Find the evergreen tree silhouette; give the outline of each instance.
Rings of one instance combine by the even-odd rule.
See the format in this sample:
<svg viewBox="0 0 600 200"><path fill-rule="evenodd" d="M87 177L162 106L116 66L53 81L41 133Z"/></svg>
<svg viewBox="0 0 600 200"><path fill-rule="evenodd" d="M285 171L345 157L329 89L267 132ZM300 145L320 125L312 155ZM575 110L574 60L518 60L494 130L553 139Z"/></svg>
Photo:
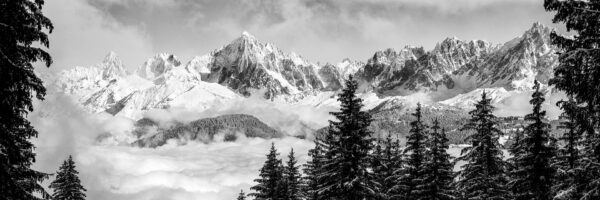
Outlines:
<svg viewBox="0 0 600 200"><path fill-rule="evenodd" d="M403 166L402 159L402 153L399 147L398 142L393 140L390 134L383 140L378 140L378 144L377 144L373 153L373 157L372 166L374 176L377 183L379 193L380 193L377 199L389 199L396 198L396 195L393 191L394 186L396 185L395 171L401 171Z"/></svg>
<svg viewBox="0 0 600 200"><path fill-rule="evenodd" d="M308 200L320 200L322 199L318 193L320 183L318 179L318 174L321 174L320 170L322 166L323 152L322 143L319 139L315 139L315 147L309 151L307 155L311 157L304 166L303 170L306 176L303 178L304 182L303 193L304 198Z"/></svg>
<svg viewBox="0 0 600 200"><path fill-rule="evenodd" d="M544 0L544 8L548 11L555 12L553 23L564 23L571 36L562 36L553 31L551 35L552 43L560 49L559 64L554 70L554 77L550 80L550 84L563 91L577 102L577 113L583 117L576 117L577 128L582 131L583 135L581 156L583 177L587 179L584 187L581 191L581 199L585 200L600 199L600 153L600 86L600 32L600 24L598 20L600 16L600 2L595 0L589 1L580 1Z"/></svg>
<svg viewBox="0 0 600 200"><path fill-rule="evenodd" d="M577 121L581 121L576 118L583 116L577 112L577 103L571 98L566 101L560 101L558 104L564 112L560 116L561 121L558 128L566 131L562 136L558 138L562 144L558 151L556 156L553 160L552 166L556 171L556 177L555 182L552 188L552 192L554 195L554 199L560 200L581 199L583 191L587 184L587 178L582 176L585 175L581 158L581 143L582 131L578 126Z"/></svg>
<svg viewBox="0 0 600 200"><path fill-rule="evenodd" d="M450 200L455 199L456 194L453 184L454 177L453 168L454 166L451 162L452 157L447 153L448 147L448 139L445 133L445 129L441 129L439 122L436 118L431 127L431 134L428 141L429 149L426 154L427 159L424 168L424 184L419 189L423 191L419 199L430 200Z"/></svg>
<svg viewBox="0 0 600 200"><path fill-rule="evenodd" d="M75 164L70 155L69 158L66 160L64 162L57 173L56 178L50 185L49 188L53 189L52 200L84 200L86 196L85 194L86 190L81 184L81 182L78 176L78 172L75 168Z"/></svg>
<svg viewBox="0 0 600 200"><path fill-rule="evenodd" d="M237 198L237 200L246 200L246 196L244 192L242 191L244 190L241 190Z"/></svg>
<svg viewBox="0 0 600 200"><path fill-rule="evenodd" d="M279 154L276 149L273 142L268 155L267 153L267 159L264 164L260 171L259 178L254 180L258 184L249 188L257 192L248 194L251 196L254 196L256 200L271 200L284 198L285 194L282 191L283 174L284 169L283 169L281 160L277 158Z"/></svg>
<svg viewBox="0 0 600 200"><path fill-rule="evenodd" d="M346 86L339 95L338 100L341 104L341 111L330 113L338 120L330 122L328 135L324 141L326 147L322 165L318 179L321 181L318 193L325 199L361 200L371 198L376 195L376 189L370 169L370 153L372 146L371 132L368 128L372 120L370 115L366 112L361 110L363 108L362 99L358 98L355 94L358 84L351 75L346 82Z"/></svg>
<svg viewBox="0 0 600 200"><path fill-rule="evenodd" d="M408 157L406 161L406 173L400 182L405 184L405 198L410 199L418 199L424 195L425 175L424 166L425 168L426 141L428 140L427 133L427 128L422 121L421 104L419 103L414 113L412 114L416 119L410 123L411 128L407 137L406 147L404 150Z"/></svg>
<svg viewBox="0 0 600 200"><path fill-rule="evenodd" d="M52 62L52 58L42 47L49 47L49 40L46 32L51 33L53 29L52 23L42 12L44 0L6 0L0 2L0 132L0 199L47 199L51 197L39 183L48 178L48 174L31 169L31 165L35 160L34 145L28 140L37 137L38 133L26 118L27 113L33 111L32 96L42 101L46 92L41 80L34 74L33 63L40 62L49 67Z"/></svg>
<svg viewBox="0 0 600 200"><path fill-rule="evenodd" d="M297 161L295 157L293 148L288 156L288 161L286 167L285 165L285 170L284 175L286 183L285 185L286 187L286 192L285 199L288 200L300 200L302 196L301 194L302 190L301 185L301 175L299 171L299 166L297 165Z"/></svg>
<svg viewBox="0 0 600 200"><path fill-rule="evenodd" d="M484 91L482 95L482 99L475 104L475 109L469 112L471 116L467 124L463 126L462 130L473 131L474 133L467 138L467 142L470 142L471 146L463 149L458 159L467 163L461 167L462 169L458 175L457 189L463 195L461 198L477 200L501 200L510 199L510 194L506 188L507 178L505 170L507 165L503 159L503 155L498 142L499 135L503 134L498 128L496 117L492 113L494 108L491 104L491 99L489 99Z"/></svg>
<svg viewBox="0 0 600 200"><path fill-rule="evenodd" d="M550 134L550 125L546 119L546 111L542 110L542 105L545 100L544 95L540 90L540 84L535 80L533 89L535 90L530 101L533 106L533 111L525 116L525 120L530 123L525 127L521 140L515 146L517 154L514 155L514 168L510 173L511 175L510 188L513 193L513 199L518 200L539 200L552 199L553 196L551 190L555 176L555 170L551 166L552 160L556 155L555 139Z"/></svg>

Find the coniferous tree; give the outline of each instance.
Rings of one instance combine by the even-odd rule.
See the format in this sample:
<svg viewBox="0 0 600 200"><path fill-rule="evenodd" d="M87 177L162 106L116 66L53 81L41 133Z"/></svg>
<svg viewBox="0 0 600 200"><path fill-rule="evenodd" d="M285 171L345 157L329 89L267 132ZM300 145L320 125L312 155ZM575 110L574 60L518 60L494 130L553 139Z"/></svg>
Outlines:
<svg viewBox="0 0 600 200"><path fill-rule="evenodd" d="M513 199L520 200L541 200L552 199L552 194L551 189L555 175L555 171L551 166L551 161L556 155L555 139L550 134L550 125L546 120L546 111L542 111L542 105L545 100L543 94L540 90L540 83L535 80L533 89L535 90L530 101L533 106L533 112L525 116L525 120L530 123L525 127L523 136L515 147L517 152L514 156L514 168L511 172L510 188L513 193Z"/></svg>
<svg viewBox="0 0 600 200"><path fill-rule="evenodd" d="M286 187L286 195L284 199L289 200L300 200L302 195L301 194L302 190L301 185L301 175L299 171L299 166L298 168L296 157L295 159L293 148L288 156L288 161L286 166L285 167L285 173L284 175L286 183L285 185Z"/></svg>
<svg viewBox="0 0 600 200"><path fill-rule="evenodd" d="M425 173L424 168L425 164L426 142L428 140L426 131L427 127L422 122L421 106L420 102L417 106L415 113L412 114L416 119L410 123L411 128L407 137L406 147L403 151L409 155L407 155L405 175L401 178L400 183L405 184L404 186L405 198L410 199L418 199L424 195Z"/></svg>
<svg viewBox="0 0 600 200"><path fill-rule="evenodd" d="M407 170L405 165L407 156L405 155L404 151L401 147L400 142L397 137L394 143L396 149L397 163L398 163L395 167L394 171L392 172L392 176L387 178L386 181L388 180L394 183L388 191L387 193L388 199L396 200L399 199L405 199L407 184L404 178L407 174Z"/></svg>
<svg viewBox="0 0 600 200"><path fill-rule="evenodd" d="M82 186L80 180L78 176L78 172L75 168L75 164L70 155L69 158L66 160L64 162L57 173L56 178L50 185L49 188L53 189L52 200L84 200L86 196L85 193L86 189Z"/></svg>
<svg viewBox="0 0 600 200"><path fill-rule="evenodd" d="M363 106L362 99L358 98L355 94L358 85L357 81L350 76L338 99L341 103L341 108L339 112L332 112L331 114L336 117L337 121L329 121L329 126L328 139L324 140L326 149L322 165L318 179L321 181L318 192L323 198L328 199L361 200L368 198L373 198L376 194L376 189L371 172L369 172L370 158L369 154L372 149L372 145L371 132L368 128L371 122L371 116L366 112L361 110Z"/></svg>
<svg viewBox="0 0 600 200"><path fill-rule="evenodd" d="M311 158L304 166L303 170L306 176L302 179L304 179L303 195L305 199L310 200L321 200L320 196L317 192L319 188L318 174L320 174L318 170L321 168L321 164L323 156L323 152L322 145L319 139L315 139L315 146L313 149L309 150L308 154Z"/></svg>
<svg viewBox="0 0 600 200"><path fill-rule="evenodd" d="M33 63L40 61L49 67L52 62L51 56L42 48L49 45L48 36L45 30L52 33L53 27L51 22L42 12L43 0L12 0L0 2L0 129L0 199L47 199L51 197L39 183L48 178L48 174L31 169L31 165L35 160L34 145L28 140L37 137L38 133L26 118L27 114L33 110L32 97L43 100L46 90L41 81L33 71Z"/></svg>
<svg viewBox="0 0 600 200"><path fill-rule="evenodd" d="M373 152L371 154L371 163L370 165L373 171L373 179L376 184L375 183L375 187L379 188L376 190L379 191L376 196L372 197L375 199L380 200L386 199L385 195L383 191L382 183L384 178L382 173L384 166L384 164L382 160L383 158L383 153L382 146L383 146L381 138L378 138L375 143Z"/></svg>
<svg viewBox="0 0 600 200"><path fill-rule="evenodd" d="M568 101L560 101L558 104L564 112L560 116L561 121L558 128L562 129L566 131L559 139L561 147L558 151L556 156L553 160L552 166L556 171L556 175L557 177L552 189L553 189L554 199L561 200L580 199L582 195L582 190L585 186L586 182L584 177L580 176L584 174L582 171L581 155L580 151L581 145L581 131L577 125L578 118L577 105L571 97Z"/></svg>
<svg viewBox="0 0 600 200"><path fill-rule="evenodd" d="M242 191L244 190L241 190L237 198L237 200L246 200L246 196L244 192Z"/></svg>
<svg viewBox="0 0 600 200"><path fill-rule="evenodd" d="M393 140L389 133L385 140L379 140L374 152L372 166L375 179L379 188L378 190L380 193L377 199L392 199L397 198L393 192L393 188L396 184L396 179L394 178L395 172L402 169L402 154L401 154L398 142Z"/></svg>
<svg viewBox="0 0 600 200"><path fill-rule="evenodd" d="M575 36L560 36L554 31L551 35L552 43L561 49L559 56L559 64L554 70L554 77L550 80L550 84L563 91L578 103L577 114L583 116L577 118L577 126L582 131L583 136L581 156L583 177L587 178L585 187L582 191L582 200L600 199L600 153L600 86L600 40L600 24L598 20L600 16L600 2L596 0L586 1L564 0L544 0L544 6L546 10L556 12L553 19L554 23L564 23L568 31Z"/></svg>
<svg viewBox="0 0 600 200"><path fill-rule="evenodd" d="M516 159L520 157L522 154L522 145L521 144L524 133L525 127L521 124L521 128L517 129L517 130L514 134L513 142L509 148L508 151L512 157L508 158L507 161L507 167L506 171L508 172L509 178L516 176L512 173L519 170L521 166L517 166L517 161ZM511 194L519 193L519 188L510 187L510 184L508 188L510 191L511 189ZM509 180L510 181L513 179Z"/></svg>
<svg viewBox="0 0 600 200"><path fill-rule="evenodd" d="M475 132L466 139L472 145L464 148L458 160L467 162L462 166L458 176L457 189L463 196L460 198L478 200L499 200L510 199L508 191L506 188L507 181L507 177L505 172L506 166L500 146L498 139L501 132L497 127L496 117L492 113L494 108L491 104L491 99L487 98L486 92L483 92L482 99L475 104L475 109L469 112L471 117L461 130L469 130Z"/></svg>
<svg viewBox="0 0 600 200"><path fill-rule="evenodd" d="M259 178L254 180L258 184L249 188L257 192L248 194L251 196L254 196L256 200L272 200L279 199L283 198L285 193L282 193L283 182L283 171L282 164L281 160L277 158L279 154L276 149L273 142L271 148L263 167L260 170Z"/></svg>
<svg viewBox="0 0 600 200"><path fill-rule="evenodd" d="M513 142L511 146L509 148L509 153L514 156L513 157L508 159L511 169L515 167L514 164L514 160L516 156L520 155L522 151L520 143L522 142L522 138L524 134L525 127L523 126L519 129L518 129L514 135Z"/></svg>
<svg viewBox="0 0 600 200"><path fill-rule="evenodd" d="M423 191L422 196L418 199L431 200L450 200L455 199L456 194L452 184L454 179L453 166L451 162L452 157L447 153L448 147L448 139L445 133L445 129L440 129L438 120L435 119L431 127L431 134L428 143L429 149L426 154L427 160L424 166L424 173L425 175L423 187L419 189Z"/></svg>

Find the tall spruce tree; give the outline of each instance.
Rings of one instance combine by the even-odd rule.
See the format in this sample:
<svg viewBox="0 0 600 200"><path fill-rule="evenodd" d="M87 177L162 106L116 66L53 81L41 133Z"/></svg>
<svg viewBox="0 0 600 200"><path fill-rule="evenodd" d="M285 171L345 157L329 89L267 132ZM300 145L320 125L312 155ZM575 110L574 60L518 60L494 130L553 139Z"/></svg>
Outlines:
<svg viewBox="0 0 600 200"><path fill-rule="evenodd" d="M302 194L301 175L299 171L299 166L297 165L297 161L295 157L293 148L288 156L288 161L286 167L285 165L285 170L284 175L286 183L286 195L284 199L289 200L299 200L302 198Z"/></svg>
<svg viewBox="0 0 600 200"><path fill-rule="evenodd" d="M482 99L475 104L475 109L469 112L471 117L461 130L465 131L473 131L472 135L468 136L466 140L471 146L463 149L458 160L466 162L462 167L458 175L457 189L463 196L460 198L476 200L499 200L510 199L510 194L506 188L507 178L505 170L506 166L500 146L498 139L502 133L498 128L496 117L492 113L494 108L491 104L491 100L484 91L482 95Z"/></svg>
<svg viewBox="0 0 600 200"><path fill-rule="evenodd" d="M249 188L257 192L248 194L251 196L254 196L256 200L271 200L280 199L284 198L285 194L283 189L284 185L283 174L282 161L277 158L279 154L276 149L273 142L268 155L267 153L267 159L263 166L260 170L259 178L254 180L258 184Z"/></svg>
<svg viewBox="0 0 600 200"><path fill-rule="evenodd" d="M514 168L511 172L511 180L509 184L511 191L513 191L513 199L518 200L543 200L552 199L553 196L551 190L555 176L555 170L551 166L552 159L556 156L556 141L550 134L550 125L546 119L546 111L542 110L542 105L545 100L544 95L540 90L540 84L535 80L533 89L535 90L530 101L533 106L533 111L525 116L525 119L528 123L524 130L523 136L515 146L518 152L514 157Z"/></svg>
<svg viewBox="0 0 600 200"><path fill-rule="evenodd" d="M410 123L411 128L407 137L406 148L404 149L404 153L408 154L406 162L406 172L399 182L405 184L404 189L406 199L418 199L424 195L425 175L425 171L424 171L426 151L427 151L426 142L428 140L427 133L427 127L422 122L421 104L419 102L415 111L412 115L416 119Z"/></svg>
<svg viewBox="0 0 600 200"><path fill-rule="evenodd" d="M395 186L397 181L394 177L394 173L402 169L402 156L401 151L397 142L393 140L389 133L385 139L386 140L378 140L378 143L373 154L373 162L372 166L374 177L378 187L379 195L376 199L392 199L396 197L393 191L393 187Z"/></svg>
<svg viewBox="0 0 600 200"><path fill-rule="evenodd" d="M338 120L334 121L329 121L328 139L324 140L326 148L322 166L318 178L321 182L318 192L323 198L328 199L360 200L372 198L376 195L376 189L371 172L369 171L370 165L369 159L372 146L371 132L368 128L371 122L371 117L367 112L360 110L363 108L362 99L358 98L355 94L358 84L351 75L346 82L346 86L339 95L338 100L341 104L340 111L330 113Z"/></svg>
<svg viewBox="0 0 600 200"><path fill-rule="evenodd" d="M451 162L452 157L447 153L448 147L448 139L445 133L445 129L440 129L439 122L436 118L431 127L430 136L428 142L429 149L426 154L427 160L424 166L424 175L425 173L424 183L420 189L424 192L419 199L428 200L451 200L456 198L455 190L453 187L454 174L453 169L454 166Z"/></svg>
<svg viewBox="0 0 600 200"><path fill-rule="evenodd" d="M323 154L322 145L319 139L315 139L315 146L313 149L309 150L308 155L311 159L307 161L307 162L304 166L303 172L307 176L303 177L304 182L303 193L304 198L308 200L321 200L320 196L317 192L319 188L318 174L320 174L319 171L322 165L321 162L322 162Z"/></svg>
<svg viewBox="0 0 600 200"><path fill-rule="evenodd" d="M237 198L237 200L246 200L246 196L244 192L242 191L244 190L241 190Z"/></svg>
<svg viewBox="0 0 600 200"><path fill-rule="evenodd" d="M78 176L78 172L75 168L75 163L72 159L72 156L68 156L70 157L66 160L64 162L57 173L56 178L50 185L49 188L53 189L52 200L84 200L86 196L85 193L86 189L82 186L80 180Z"/></svg>
<svg viewBox="0 0 600 200"><path fill-rule="evenodd" d="M52 33L53 27L51 21L42 14L43 0L6 0L0 2L0 131L0 199L47 199L51 197L39 183L48 178L48 174L31 169L31 165L35 160L34 145L28 140L37 137L38 133L26 118L27 114L33 110L32 97L42 100L46 91L41 81L33 71L33 62L43 62L48 68L52 62L51 56L41 47L49 47L49 42L46 30Z"/></svg>
<svg viewBox="0 0 600 200"><path fill-rule="evenodd" d="M556 156L553 160L552 166L556 171L556 181L552 188L554 196L554 199L563 200L580 199L582 195L582 190L586 185L586 178L582 177L583 176L580 148L581 150L581 139L582 133L577 124L578 119L577 118L582 116L577 111L577 103L571 98L566 101L560 101L558 104L560 108L564 111L559 118L561 121L558 128L566 131L563 134L559 139L561 146L558 151Z"/></svg>
<svg viewBox="0 0 600 200"><path fill-rule="evenodd" d="M583 176L589 179L585 187L582 191L582 199L600 199L600 153L600 86L600 41L600 1L595 0L585 1L565 0L544 0L544 6L546 10L555 12L553 23L564 23L568 31L575 36L562 36L553 31L551 35L552 42L561 49L559 57L559 64L554 70L554 78L550 79L550 84L563 91L580 105L577 112L584 117L578 118L577 124L583 133L584 137L582 148Z"/></svg>

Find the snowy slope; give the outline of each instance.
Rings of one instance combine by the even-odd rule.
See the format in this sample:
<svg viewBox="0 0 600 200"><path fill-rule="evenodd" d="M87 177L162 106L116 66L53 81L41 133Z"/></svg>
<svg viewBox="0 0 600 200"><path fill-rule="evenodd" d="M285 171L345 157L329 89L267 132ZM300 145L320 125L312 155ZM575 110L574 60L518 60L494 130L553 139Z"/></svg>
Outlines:
<svg viewBox="0 0 600 200"><path fill-rule="evenodd" d="M237 98L237 94L222 85L201 81L201 75L193 64L182 66L180 61L171 54L161 53L149 59L133 74L128 74L124 69L117 55L112 51L100 65L88 67L79 67L65 71L60 74L56 85L64 92L69 94L87 110L93 113L105 111L114 115L119 115L135 119L140 118L144 112L151 109L172 107L193 108L200 110L208 108L216 102L224 102Z"/></svg>

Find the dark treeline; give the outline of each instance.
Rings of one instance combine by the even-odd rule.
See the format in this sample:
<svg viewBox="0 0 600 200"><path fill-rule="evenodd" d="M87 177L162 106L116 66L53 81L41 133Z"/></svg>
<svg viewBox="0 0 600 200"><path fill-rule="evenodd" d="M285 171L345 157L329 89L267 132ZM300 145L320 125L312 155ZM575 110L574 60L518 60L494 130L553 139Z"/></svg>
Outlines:
<svg viewBox="0 0 600 200"><path fill-rule="evenodd" d="M469 199L545 199L560 198L571 190L571 181L578 181L573 170L569 174L561 173L563 167L580 167L574 163L580 159L575 157L582 141L574 133L575 122L565 114L569 120L564 120L562 128L569 132L561 138L563 146L559 149L557 140L550 134L551 127L541 107L545 100L540 89L540 84L536 81L533 88L535 90L529 103L533 105L532 113L525 115L523 129L515 134L517 138L509 148L512 158L505 160L499 138L503 133L500 128L502 121L493 115L494 108L485 92L476 104L475 109L469 112L470 117L460 130L473 132L464 140L469 146L463 149L460 157L454 158L448 153L449 143L445 129L437 119L426 121L419 103L414 111L405 146L401 146L400 141L389 134L384 138L374 139L368 128L371 121L369 113L362 111L362 100L355 96L357 83L351 76L338 99L341 103L341 111L332 113L337 119L331 122L327 134L320 135L315 141L315 147L309 151L310 159L303 169L304 175L301 179L293 151L289 153L287 165L283 165L273 144L255 185L250 189L255 192L248 194L256 199L306 199L311 200L328 199L354 199L358 200L371 199L381 200L396 199L438 200ZM457 173L453 170L457 160L465 163Z"/></svg>
<svg viewBox="0 0 600 200"><path fill-rule="evenodd" d="M549 84L566 93L569 98L556 104L563 110L558 125L552 125L541 106L545 100L540 84L535 80L530 101L533 109L522 119L501 119L493 115L494 108L485 91L468 115L467 121L447 127L438 120L423 116L421 105L417 105L406 128L401 130L406 136L406 145L401 147L397 138L376 136L368 128L373 120L368 112L362 111L362 100L354 95L358 83L350 77L338 99L342 105L340 111L331 113L336 118L325 131L316 138L315 148L309 151L310 160L304 166L302 179L296 179L297 168L284 167L278 159L276 148L272 148L255 186L251 188L254 192L248 195L260 200L289 199L328 200L404 200L512 200L600 200L600 19L600 1L544 0L545 10L556 12L552 22L565 24L569 32L577 33L575 37L561 36L553 32L551 36L553 43L560 48L559 63ZM468 144L457 159L447 154L448 144L447 128L456 129L464 133L463 143ZM500 145L499 138L508 133L513 135L513 141L504 147ZM521 122L508 129L504 125L516 121ZM455 173L453 167L459 162L464 163ZM289 185L289 177L302 182ZM293 194L288 190L299 187L301 192ZM551 131L563 132L559 137Z"/></svg>

